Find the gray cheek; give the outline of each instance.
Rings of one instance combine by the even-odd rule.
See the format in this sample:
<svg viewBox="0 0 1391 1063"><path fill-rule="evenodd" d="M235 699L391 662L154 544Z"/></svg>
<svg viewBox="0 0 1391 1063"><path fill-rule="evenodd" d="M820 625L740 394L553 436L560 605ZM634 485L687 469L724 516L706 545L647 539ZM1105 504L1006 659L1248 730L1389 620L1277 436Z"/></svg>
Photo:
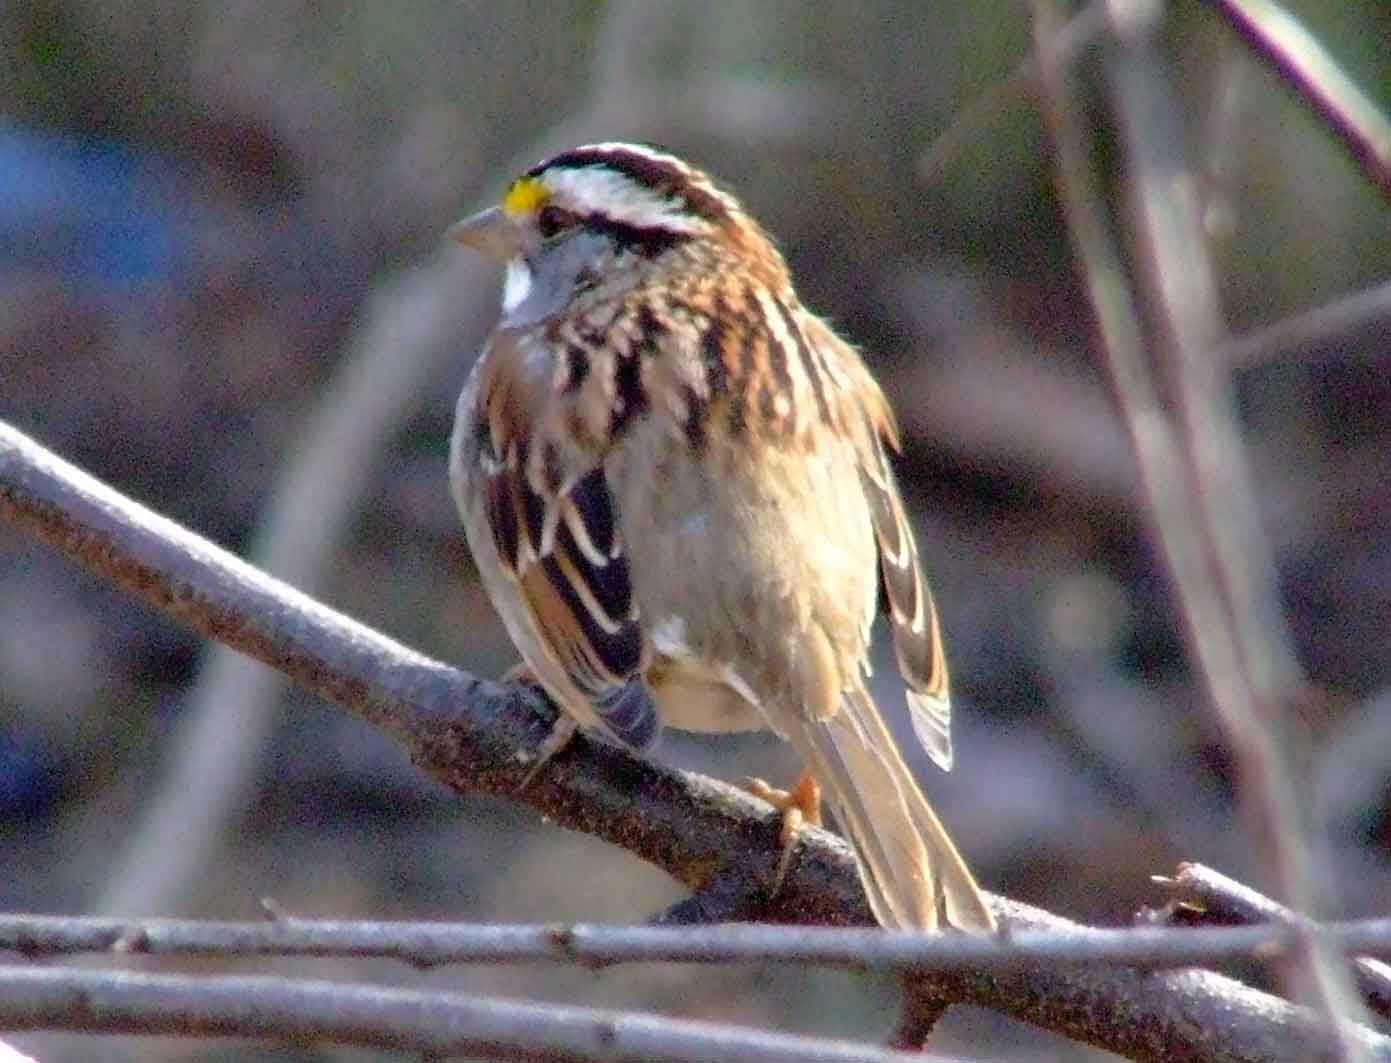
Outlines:
<svg viewBox="0 0 1391 1063"><path fill-rule="evenodd" d="M504 324L509 327L523 326L537 323L552 315L564 305L564 294L557 286L553 278L548 278L543 271L534 271L529 292L504 318Z"/></svg>
<svg viewBox="0 0 1391 1063"><path fill-rule="evenodd" d="M523 299L505 318L509 326L532 324L552 316L564 308L586 277L592 277L596 266L610 250L606 238L579 231L556 245L539 250L530 260L532 279L530 290Z"/></svg>

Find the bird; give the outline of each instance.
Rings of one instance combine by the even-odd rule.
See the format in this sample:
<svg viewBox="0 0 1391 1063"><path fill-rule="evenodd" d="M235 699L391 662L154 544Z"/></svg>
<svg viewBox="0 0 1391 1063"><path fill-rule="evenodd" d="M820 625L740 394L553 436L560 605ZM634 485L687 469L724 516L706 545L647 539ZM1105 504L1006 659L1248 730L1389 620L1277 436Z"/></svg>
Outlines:
<svg viewBox="0 0 1391 1063"><path fill-rule="evenodd" d="M499 203L453 225L450 239L504 266L500 319L471 369L458 401L449 458L451 488L482 583L522 657L524 676L544 689L567 720L640 753L650 749L664 727L707 733L770 730L789 740L807 770L788 792L752 780L749 787L783 807L785 854L803 822L817 822L823 793L852 845L871 910L885 928L991 931L996 921L973 876L918 784L869 690L871 630L883 597L913 732L938 767L951 769L950 701L940 625L887 453L900 446L894 413L858 351L803 305L773 240L729 191L697 167L660 148L605 141L561 151L514 178Z"/></svg>

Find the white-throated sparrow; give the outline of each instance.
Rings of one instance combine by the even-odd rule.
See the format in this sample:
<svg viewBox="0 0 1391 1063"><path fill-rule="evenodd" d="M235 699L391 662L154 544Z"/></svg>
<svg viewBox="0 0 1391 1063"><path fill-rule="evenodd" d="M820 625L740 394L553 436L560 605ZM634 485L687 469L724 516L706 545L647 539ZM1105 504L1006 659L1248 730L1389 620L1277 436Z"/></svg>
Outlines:
<svg viewBox="0 0 1391 1063"><path fill-rule="evenodd" d="M883 447L897 445L893 412L856 352L799 302L782 257L762 229L704 174L671 155L640 145L605 143L576 148L541 163L513 182L500 205L455 225L452 238L507 264L501 318L460 397L451 451L451 481L481 577L528 667L556 702L577 720L639 750L652 744L662 724L706 733L771 728L791 741L852 840L873 912L887 926L993 928L993 918L969 871L916 783L867 690L870 633L882 585L914 730L937 764L951 767L947 676L936 615Z"/></svg>

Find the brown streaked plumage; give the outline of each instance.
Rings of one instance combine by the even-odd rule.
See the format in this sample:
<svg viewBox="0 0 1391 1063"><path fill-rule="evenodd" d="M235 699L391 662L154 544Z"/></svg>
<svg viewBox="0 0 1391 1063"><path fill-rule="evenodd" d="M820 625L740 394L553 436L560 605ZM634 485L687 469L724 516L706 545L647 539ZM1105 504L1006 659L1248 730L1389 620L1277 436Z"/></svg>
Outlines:
<svg viewBox="0 0 1391 1063"><path fill-rule="evenodd" d="M799 303L781 255L734 199L682 160L636 144L582 146L541 163L514 182L501 206L457 225L455 238L508 263L503 316L461 394L451 454L451 480L481 575L527 665L556 701L579 722L640 750L655 740L662 724L703 732L772 729L789 739L829 798L856 851L871 907L885 926L991 929L994 920L963 861L921 792L868 691L870 629L882 589L914 731L940 767L951 767L947 675L936 614L885 451L899 445L892 410L856 352Z"/></svg>

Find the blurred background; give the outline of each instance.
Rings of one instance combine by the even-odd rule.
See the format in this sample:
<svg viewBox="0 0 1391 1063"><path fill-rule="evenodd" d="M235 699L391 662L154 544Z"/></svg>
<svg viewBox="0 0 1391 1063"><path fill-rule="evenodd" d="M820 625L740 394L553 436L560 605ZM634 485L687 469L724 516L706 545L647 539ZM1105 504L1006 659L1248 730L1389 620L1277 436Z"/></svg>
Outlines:
<svg viewBox="0 0 1391 1063"><path fill-rule="evenodd" d="M1116 924L1156 896L1147 878L1191 858L1254 882L1255 856L1235 817L1232 760L1189 667L1054 196L1047 139L1027 97L996 107L943 163L924 157L965 106L1008 76L1033 46L1026 4L565 1L560 3L7 0L0 26L0 416L114 486L424 652L494 676L515 658L476 581L446 488L445 455L454 399L496 309L497 277L439 246L442 230L544 154L587 139L641 138L667 145L722 177L782 242L806 300L861 345L897 406L907 439L900 472L943 615L955 683L957 771L944 777L918 756L927 788L986 886L1077 919ZM261 897L298 916L482 920L640 920L681 895L674 883L623 853L490 798L459 799L419 776L388 740L338 710L276 684L257 666L218 661L202 641L10 528L0 525L0 910L257 918ZM1240 413L1291 630L1308 679L1306 807L1330 843L1325 886L1341 914L1383 914L1391 885L1391 327L1240 365ZM1239 334L1384 278L1391 272L1391 213L1337 143L1205 5L1175 3L1165 30L1228 319ZM876 1037L894 1022L895 988L875 978L781 971L453 969L315 963L275 968L746 1021L806 1032ZM1380 0L1301 0L1287 4L1383 110L1391 108L1391 17ZM54 1059L366 1059L361 1053L303 1046L29 1037L15 1043ZM983 1013L957 1009L932 1045L984 1059L1091 1059L1103 1056ZM721 776L791 777L796 765L775 739L667 736L660 758ZM901 705L888 659L877 673L885 706Z"/></svg>

